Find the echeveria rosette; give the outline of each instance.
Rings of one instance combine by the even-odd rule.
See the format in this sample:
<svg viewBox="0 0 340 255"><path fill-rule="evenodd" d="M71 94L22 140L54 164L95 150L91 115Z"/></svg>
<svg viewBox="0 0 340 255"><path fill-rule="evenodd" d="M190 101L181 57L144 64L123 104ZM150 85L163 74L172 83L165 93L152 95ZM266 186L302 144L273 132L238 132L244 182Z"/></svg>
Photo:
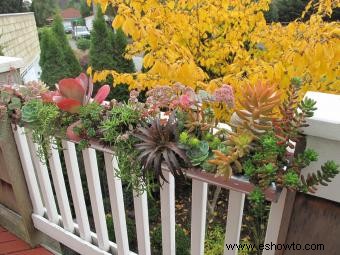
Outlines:
<svg viewBox="0 0 340 255"><path fill-rule="evenodd" d="M92 79L87 77L83 72L82 74L75 78L67 78L63 79L58 83L57 87L57 91L51 91L43 94L42 99L46 102L52 102L56 104L61 110L72 113L78 113L80 107L87 104L92 101L97 103L100 104L105 100L108 95L110 91L109 85L103 85L98 91L96 95L92 100L91 97L93 90L93 86Z"/></svg>

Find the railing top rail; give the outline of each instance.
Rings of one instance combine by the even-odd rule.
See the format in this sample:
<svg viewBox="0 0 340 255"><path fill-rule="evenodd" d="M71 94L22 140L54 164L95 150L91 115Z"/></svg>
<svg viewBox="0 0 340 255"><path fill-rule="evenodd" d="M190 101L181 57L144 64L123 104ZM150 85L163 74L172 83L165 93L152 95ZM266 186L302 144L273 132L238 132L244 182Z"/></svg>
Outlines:
<svg viewBox="0 0 340 255"><path fill-rule="evenodd" d="M196 180L202 181L207 183L210 185L219 186L226 189L236 191L247 194L253 190L255 186L251 183L244 177L232 176L229 180L222 176L217 176L211 173L205 172L198 168L188 168L183 171L186 177ZM265 190L265 199L271 202L275 202L279 199L280 191L276 187L272 186ZM116 153L111 148L103 145L97 141L93 140L90 143L90 147L96 150L114 155ZM168 170L167 167L163 166L164 170ZM79 143L74 141L70 142Z"/></svg>

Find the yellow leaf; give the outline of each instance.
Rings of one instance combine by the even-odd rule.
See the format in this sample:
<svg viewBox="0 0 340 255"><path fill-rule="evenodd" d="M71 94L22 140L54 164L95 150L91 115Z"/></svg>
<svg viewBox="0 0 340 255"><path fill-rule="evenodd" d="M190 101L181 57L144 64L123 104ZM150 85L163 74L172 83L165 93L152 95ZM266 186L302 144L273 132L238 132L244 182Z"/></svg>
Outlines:
<svg viewBox="0 0 340 255"><path fill-rule="evenodd" d="M150 47L151 45L152 49L156 49L158 45L158 38L156 34L155 35L154 31L150 31L149 34L149 39Z"/></svg>
<svg viewBox="0 0 340 255"><path fill-rule="evenodd" d="M151 67L154 63L154 60L150 54L146 54L143 59L143 66L147 68Z"/></svg>
<svg viewBox="0 0 340 255"><path fill-rule="evenodd" d="M86 71L89 76L92 76L92 68L90 65L87 69L87 71Z"/></svg>
<svg viewBox="0 0 340 255"><path fill-rule="evenodd" d="M171 2L168 2L167 6L172 10L173 10L175 6L175 2L173 1L169 1Z"/></svg>
<svg viewBox="0 0 340 255"><path fill-rule="evenodd" d="M101 8L103 13L105 13L108 6L108 0L101 0Z"/></svg>
<svg viewBox="0 0 340 255"><path fill-rule="evenodd" d="M125 20L125 18L123 16L119 15L117 15L113 21L112 23L112 27L116 29L121 27Z"/></svg>

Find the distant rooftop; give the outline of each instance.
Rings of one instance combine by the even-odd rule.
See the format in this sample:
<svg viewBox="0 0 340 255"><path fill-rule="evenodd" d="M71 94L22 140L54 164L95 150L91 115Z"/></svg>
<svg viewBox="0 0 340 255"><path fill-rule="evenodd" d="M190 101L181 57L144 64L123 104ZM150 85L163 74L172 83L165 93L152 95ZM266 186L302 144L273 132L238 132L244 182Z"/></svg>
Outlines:
<svg viewBox="0 0 340 255"><path fill-rule="evenodd" d="M61 17L64 19L72 19L81 18L81 15L79 10L75 8L68 8L66 9L61 11Z"/></svg>

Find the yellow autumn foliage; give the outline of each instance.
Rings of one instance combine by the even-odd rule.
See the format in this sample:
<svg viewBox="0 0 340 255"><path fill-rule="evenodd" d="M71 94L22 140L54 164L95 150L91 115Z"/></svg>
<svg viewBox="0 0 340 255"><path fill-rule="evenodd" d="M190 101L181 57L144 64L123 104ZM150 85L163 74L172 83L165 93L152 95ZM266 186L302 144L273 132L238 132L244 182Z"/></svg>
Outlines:
<svg viewBox="0 0 340 255"><path fill-rule="evenodd" d="M314 11L309 19L303 22L299 19L285 25L278 23L266 24L263 12L269 9L270 0L148 0L93 0L101 5L103 10L110 4L117 9L117 14L112 24L114 28L122 28L124 32L132 38L133 42L128 46L126 57L130 58L138 54L144 54L144 68L149 71L144 73L120 74L110 70L94 73L93 77L95 81L103 80L109 75L113 75L115 84L124 83L129 84L131 89L143 89L161 85L167 85L180 82L195 89L204 89L211 92L223 84L232 84L237 98L245 84L255 83L259 80L264 80L276 84L282 91L286 90L292 77L300 77L303 81L302 93L309 90L333 93L340 93L340 74L339 70L340 52L340 31L339 22L323 22L323 17L331 14L333 8L340 6L340 0L321 0L316 3L312 0L307 6L306 11Z"/></svg>

